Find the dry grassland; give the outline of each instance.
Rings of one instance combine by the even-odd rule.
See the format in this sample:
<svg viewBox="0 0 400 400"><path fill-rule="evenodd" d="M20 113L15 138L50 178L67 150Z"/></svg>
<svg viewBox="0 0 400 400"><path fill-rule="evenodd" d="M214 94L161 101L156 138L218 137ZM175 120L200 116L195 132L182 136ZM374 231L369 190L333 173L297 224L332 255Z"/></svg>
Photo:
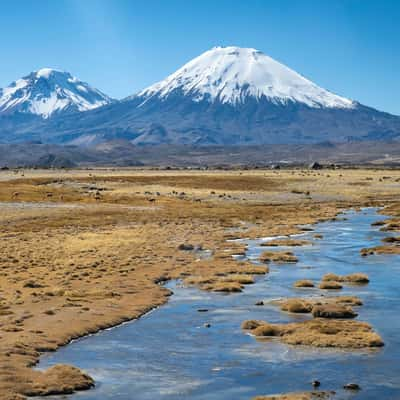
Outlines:
<svg viewBox="0 0 400 400"><path fill-rule="evenodd" d="M384 226L390 230L400 226L400 213L398 204L400 172L351 170L319 171L139 171L131 170L33 171L1 171L0 179L0 398L6 400L23 398L28 395L58 393L91 387L93 383L87 375L73 367L63 365L43 373L32 369L43 351L53 350L75 338L139 317L151 309L166 302L170 293L160 283L168 279L178 278L207 290L224 291L240 291L244 285L252 283L256 274L267 273L269 269L235 261L231 255L243 253L243 245L226 239L292 234L302 230L297 226L334 218L338 211L353 206L386 205L393 218Z"/></svg>

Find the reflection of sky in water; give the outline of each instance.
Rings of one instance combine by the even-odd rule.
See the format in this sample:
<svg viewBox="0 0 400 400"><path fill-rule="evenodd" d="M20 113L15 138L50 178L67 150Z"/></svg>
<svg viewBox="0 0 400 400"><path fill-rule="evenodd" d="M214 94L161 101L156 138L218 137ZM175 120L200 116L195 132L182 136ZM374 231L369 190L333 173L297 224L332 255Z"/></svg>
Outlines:
<svg viewBox="0 0 400 400"><path fill-rule="evenodd" d="M225 399L234 400L248 399L255 395L312 389L310 383L315 378L322 382L321 389L340 389L343 384L352 381L359 383L363 389L358 395L338 391L340 399L400 399L400 331L399 256L374 256L363 258L358 254L361 248L379 244L381 238L388 235L371 226L371 222L381 219L373 210L364 210L360 213L348 212L346 221L328 222L317 225L314 232L308 232L301 237L312 239L314 233L321 233L324 238L313 240L315 245L291 248L299 258L299 263L294 265L271 265L271 273L257 278L257 284L247 286L242 294L226 295L200 292L194 288L182 288L172 283L168 285L175 291L168 304L138 320L77 341L52 354L44 355L39 368L44 368L56 363L71 363L89 372L96 379L97 387L93 390L60 398L85 400L114 399L126 400L183 399ZM372 281L368 286L348 286L332 295L354 294L362 298L365 304L358 309L359 319L371 322L387 344L383 349L347 352L340 350L288 346L273 340L257 341L241 330L240 325L244 319L261 319L273 322L301 321L310 317L283 313L273 305L258 307L253 304L260 299L268 300L290 296L310 296L322 294L318 289L296 289L291 286L298 279L318 280L327 271L342 274L354 272L366 272ZM249 241L248 257L254 261L265 248L258 247L259 241ZM209 312L196 312L200 308L208 308ZM211 328L205 328L204 323L211 323Z"/></svg>

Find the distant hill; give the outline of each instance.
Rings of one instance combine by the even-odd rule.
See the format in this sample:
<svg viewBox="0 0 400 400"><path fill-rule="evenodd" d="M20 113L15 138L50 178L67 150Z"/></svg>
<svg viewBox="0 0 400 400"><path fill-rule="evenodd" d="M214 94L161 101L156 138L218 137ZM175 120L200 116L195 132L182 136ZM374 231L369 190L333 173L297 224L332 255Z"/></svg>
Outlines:
<svg viewBox="0 0 400 400"><path fill-rule="evenodd" d="M335 164L345 166L369 165L374 168L380 166L400 168L400 142L359 142L336 144L300 144L237 146L215 146L211 145L202 147L183 145L173 145L169 144L146 146L136 146L124 141L111 141L88 147L64 145L28 143L18 144L0 144L0 168L31 167L48 168L101 167L105 166L116 167L140 167L145 166L202 168L229 167L266 167L279 166L283 168L287 166L307 166L315 162L325 165Z"/></svg>

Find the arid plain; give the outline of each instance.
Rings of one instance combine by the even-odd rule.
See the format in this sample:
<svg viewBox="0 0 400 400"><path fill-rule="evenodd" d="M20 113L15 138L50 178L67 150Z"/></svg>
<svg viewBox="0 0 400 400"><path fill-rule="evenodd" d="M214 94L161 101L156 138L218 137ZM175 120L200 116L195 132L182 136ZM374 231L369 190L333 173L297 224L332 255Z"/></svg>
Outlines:
<svg viewBox="0 0 400 400"><path fill-rule="evenodd" d="M352 207L381 206L392 218L381 223L384 229L400 231L400 170L366 169L194 171L115 169L85 170L9 170L0 172L0 398L10 400L27 396L66 393L91 387L94 382L87 374L72 366L55 366L44 372L32 369L42 352L55 350L73 339L136 318L167 301L170 292L160 284L170 279L182 279L184 283L213 291L238 292L258 274L268 273L268 260L263 267L236 261L231 255L244 252L244 245L226 240L239 237L255 238L301 232L301 225L335 218L338 212ZM355 321L336 322L323 320L320 324L325 330L328 323L344 325L345 334L351 336L354 326L367 345L380 345L378 336L367 327ZM364 256L374 252L400 253L398 242L394 241L377 248L364 250ZM309 392L273 398L324 398L330 394ZM197 250L208 249L213 257L199 260ZM314 328L316 345L324 343L323 333ZM353 341L338 337L338 346L344 347ZM300 327L300 335L309 337L306 327ZM321 319L315 318L312 323L318 325ZM291 337L288 343L300 339Z"/></svg>

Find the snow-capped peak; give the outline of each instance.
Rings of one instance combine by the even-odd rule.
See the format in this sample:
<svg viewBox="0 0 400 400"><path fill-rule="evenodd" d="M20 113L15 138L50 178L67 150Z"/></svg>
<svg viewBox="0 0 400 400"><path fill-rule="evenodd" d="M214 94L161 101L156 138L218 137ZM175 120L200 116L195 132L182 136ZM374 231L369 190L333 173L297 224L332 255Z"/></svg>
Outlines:
<svg viewBox="0 0 400 400"><path fill-rule="evenodd" d="M38 78L42 78L49 79L52 73L63 73L63 71L50 68L43 68L37 71L36 72L36 77Z"/></svg>
<svg viewBox="0 0 400 400"><path fill-rule="evenodd" d="M98 90L74 77L67 72L49 68L43 68L28 75L12 83L7 87L0 90L0 112L5 113L11 113L18 112L38 115L44 118L48 118L54 114L63 112L80 111L87 111L108 104L113 100Z"/></svg>
<svg viewBox="0 0 400 400"><path fill-rule="evenodd" d="M233 104L242 103L249 97L259 100L263 98L277 104L286 104L290 102L299 102L311 107L350 108L354 107L356 103L349 99L334 94L320 87L289 68L261 52L252 48L231 47L216 47L202 54L189 62L165 79L143 90L138 96L148 99L154 97L165 99L174 93L182 93L190 97L194 101L206 100L212 102L219 101L223 103Z"/></svg>

